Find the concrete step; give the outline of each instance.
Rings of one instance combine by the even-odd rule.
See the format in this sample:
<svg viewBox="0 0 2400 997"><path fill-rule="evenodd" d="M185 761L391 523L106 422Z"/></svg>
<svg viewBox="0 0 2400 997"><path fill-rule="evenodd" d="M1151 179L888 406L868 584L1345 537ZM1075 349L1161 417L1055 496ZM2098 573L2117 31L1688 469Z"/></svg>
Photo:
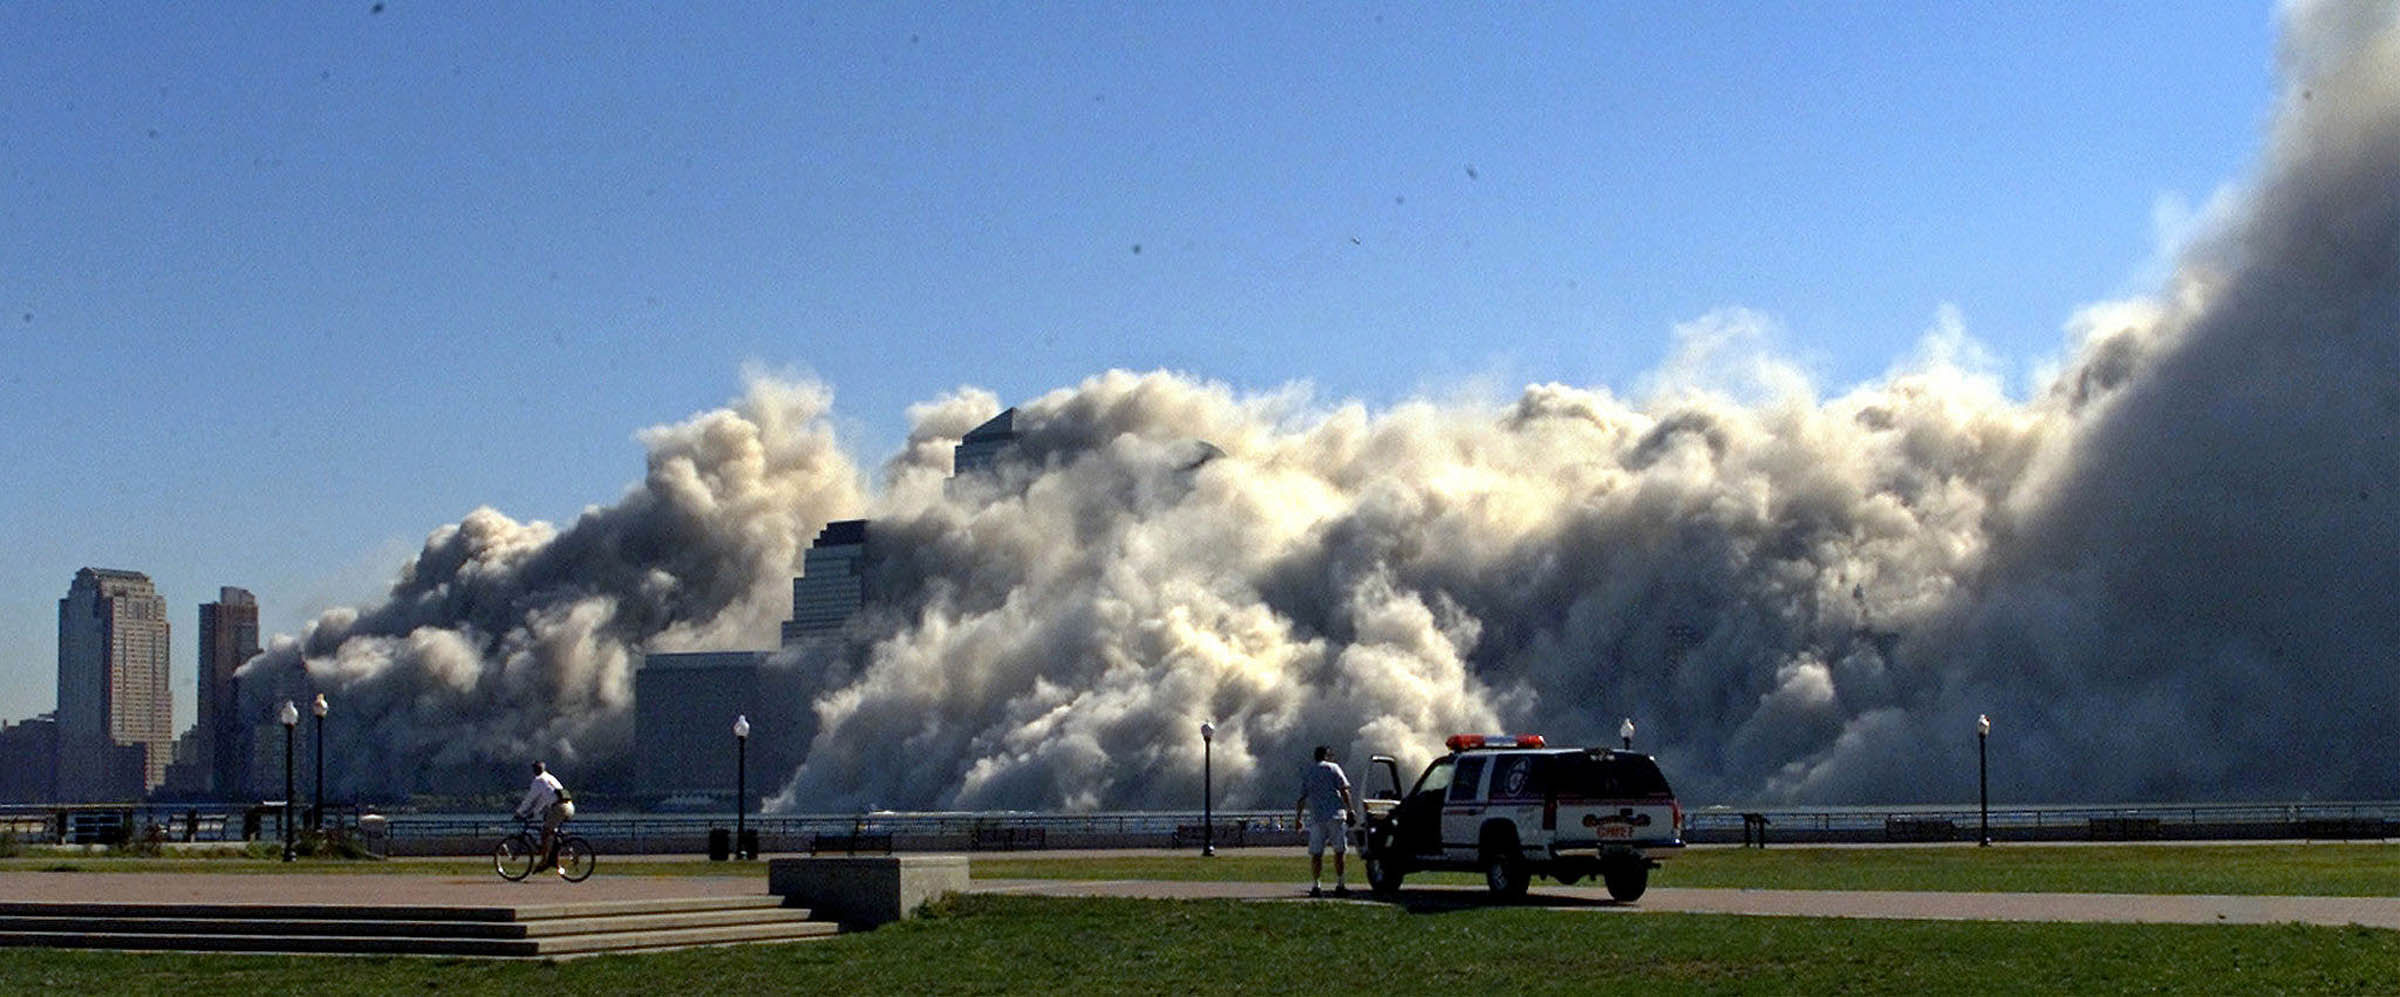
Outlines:
<svg viewBox="0 0 2400 997"><path fill-rule="evenodd" d="M220 919L269 918L320 920L362 919L438 921L522 921L567 917L708 910L782 908L781 898L764 894L753 896L673 898L518 905L480 905L466 906L374 904L265 904L241 903L73 901L0 901L0 915L121 917L164 916L196 916Z"/></svg>
<svg viewBox="0 0 2400 997"><path fill-rule="evenodd" d="M782 906L778 898L762 896L538 905L523 907L431 907L420 905L303 905L41 902L0 902L0 946L200 951L498 956L546 956L743 943L797 941L837 934L837 925L812 919L808 910Z"/></svg>
<svg viewBox="0 0 2400 997"><path fill-rule="evenodd" d="M729 944L800 941L838 935L839 927L828 922L810 921L654 931L579 933L539 938L509 939L384 936L342 937L307 935L180 934L89 932L0 932L0 947L18 946L163 951L316 954L357 954L528 957L670 949Z"/></svg>
<svg viewBox="0 0 2400 997"><path fill-rule="evenodd" d="M202 916L112 917L0 915L0 932L55 932L88 931L115 933L309 935L334 937L397 936L432 937L522 938L606 931L642 931L811 920L811 912L803 908L746 908L647 914L622 914L591 917L555 917L531 921L218 918Z"/></svg>

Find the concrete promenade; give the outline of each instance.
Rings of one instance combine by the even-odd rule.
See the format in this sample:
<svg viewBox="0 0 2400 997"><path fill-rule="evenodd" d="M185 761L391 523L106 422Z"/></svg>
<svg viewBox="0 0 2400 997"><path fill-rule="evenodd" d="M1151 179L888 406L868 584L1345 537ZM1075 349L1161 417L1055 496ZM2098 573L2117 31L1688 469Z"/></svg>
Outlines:
<svg viewBox="0 0 2400 997"><path fill-rule="evenodd" d="M1615 914L1674 912L1783 916L2066 922L2363 925L2400 931L2400 898L1706 889L1655 887L1635 904L1616 904L1596 887L1565 887L1537 880L1527 905ZM723 875L646 877L601 873L574 885L543 875L513 885L489 875L414 874L406 872L230 874L218 873L0 872L0 901L206 902L248 904L394 904L510 906L696 897L761 896L767 894L765 862ZM1293 880L1269 883L977 879L972 888L978 892L1036 895L1305 901L1304 858L1294 855ZM1490 903L1483 890L1469 887L1411 886L1391 901L1409 909L1454 909ZM1361 884L1354 884L1350 902L1377 903Z"/></svg>
<svg viewBox="0 0 2400 997"><path fill-rule="evenodd" d="M1676 912L1738 915L2035 922L2361 925L2400 931L2400 898L2292 897L2190 895L1763 890L1653 887L1636 903L1620 904L1608 898L1605 889L1538 884L1528 893L1524 906L1624 914ZM976 891L1027 895L1166 898L1217 898L1330 902L1307 899L1305 884L1130 881L976 880ZM1479 887L1406 887L1388 902L1355 885L1347 902L1394 903L1411 910L1453 910L1489 905L1488 896Z"/></svg>

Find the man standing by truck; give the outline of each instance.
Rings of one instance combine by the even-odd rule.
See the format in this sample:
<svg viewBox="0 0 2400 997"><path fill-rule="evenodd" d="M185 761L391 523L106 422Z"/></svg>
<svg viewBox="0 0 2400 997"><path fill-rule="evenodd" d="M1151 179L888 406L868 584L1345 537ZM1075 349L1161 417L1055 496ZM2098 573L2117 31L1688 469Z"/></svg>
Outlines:
<svg viewBox="0 0 2400 997"><path fill-rule="evenodd" d="M1334 760L1329 746L1321 745L1314 749L1314 763L1304 772L1300 795L1296 803L1297 817L1307 830L1312 880L1310 896L1321 897L1323 893L1321 882L1324 851L1329 841L1333 847L1337 882L1335 896L1348 895L1344 862L1347 846L1347 826L1351 813L1350 783L1342 769Z"/></svg>

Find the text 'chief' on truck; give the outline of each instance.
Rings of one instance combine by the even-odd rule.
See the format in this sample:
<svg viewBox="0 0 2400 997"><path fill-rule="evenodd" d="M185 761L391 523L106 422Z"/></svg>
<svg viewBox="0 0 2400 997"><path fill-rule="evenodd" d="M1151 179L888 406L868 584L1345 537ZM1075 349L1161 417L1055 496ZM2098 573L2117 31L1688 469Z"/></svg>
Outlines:
<svg viewBox="0 0 2400 997"><path fill-rule="evenodd" d="M1651 756L1612 748L1548 748L1539 735L1468 735L1449 737L1450 753L1433 761L1404 796L1396 761L1387 755L1371 757L1364 825L1352 830L1372 888L1380 894L1395 891L1406 874L1421 870L1482 870L1492 893L1508 898L1523 896L1531 875L1548 875L1569 886L1586 876L1602 879L1612 899L1631 902L1645 892L1649 874L1663 856L1682 847L1683 812Z"/></svg>

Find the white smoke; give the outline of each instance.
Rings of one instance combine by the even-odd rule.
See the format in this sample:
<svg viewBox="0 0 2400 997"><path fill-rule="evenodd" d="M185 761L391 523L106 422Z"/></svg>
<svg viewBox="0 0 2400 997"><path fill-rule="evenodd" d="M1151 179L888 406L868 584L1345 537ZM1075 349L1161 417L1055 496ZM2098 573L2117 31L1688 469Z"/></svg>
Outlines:
<svg viewBox="0 0 2400 997"><path fill-rule="evenodd" d="M543 522L519 523L486 507L432 533L379 606L323 613L298 640L283 638L239 673L248 716L267 716L269 703L321 689L339 704L345 722L330 725L331 751L380 763L330 771L344 793L509 786L528 757L595 765L625 759L631 740L632 675L645 651L771 644L789 605L789 585L809 540L825 521L864 506L857 471L837 445L829 421L830 395L820 387L755 376L738 404L640 435L649 455L647 476L614 506L590 509L563 532Z"/></svg>
<svg viewBox="0 0 2400 997"><path fill-rule="evenodd" d="M1535 730L1569 743L1609 743L1624 716L1695 800L1937 801L1972 791L1974 716L1992 714L1995 790L2017 799L2393 796L2400 732L2378 714L2400 691L2388 652L2400 640L2400 57L2392 4L2321 4L2287 9L2286 90L2259 177L2215 202L2156 297L2094 305L2072 319L2068 357L2028 401L2012 400L1955 315L1940 316L1920 352L1877 381L1830 394L1767 350L1768 319L1729 309L1678 328L1676 356L1634 394L1546 383L1492 402L1322 403L1300 388L1255 395L1180 374L1109 372L1019 406L1020 450L993 475L950 479L949 448L1001 404L975 388L911 409L912 433L869 496L827 429L823 392L758 381L742 404L648 436L652 472L626 499L559 532L480 511L437 533L383 606L328 617L251 669L344 689L399 772L513 764L533 750L607 763L627 751L629 669L643 650L771 646L802 545L825 520L869 514L876 604L854 624L852 650L782 660L813 715L807 750L778 807L1182 807L1199 798L1202 720L1214 721L1218 797L1231 806L1281 806L1311 745L1422 760L1453 730Z"/></svg>
<svg viewBox="0 0 2400 997"><path fill-rule="evenodd" d="M864 671L819 698L820 732L783 802L804 809L882 800L929 805L1186 805L1197 795L1198 719L1219 724L1216 766L1228 800L1279 804L1312 742L1421 759L1447 731L1505 726L1596 744L1632 715L1687 789L1705 796L1874 801L1955 798L1963 791L1976 714L1996 714L2002 786L2020 798L2390 796L2399 734L2374 711L2394 701L2399 480L2400 74L2391 4L2323 4L2288 9L2287 93L2258 186L2211 212L2221 229L2193 239L2159 299L2100 304L2076 316L2073 359L2031 403L2012 403L1947 316L1920 357L1879 382L1824 399L1797 370L1755 350L1763 319L1730 311L1679 329L1680 350L1640 400L1552 384L1530 387L1512 405L1310 409L1290 396L1257 399L1171 375L1109 374L1022 407L1036 470L955 502L894 503L876 528L907 554L883 591L925 591L871 640ZM1166 455L1194 437L1218 444L1227 457L1188 472Z"/></svg>

